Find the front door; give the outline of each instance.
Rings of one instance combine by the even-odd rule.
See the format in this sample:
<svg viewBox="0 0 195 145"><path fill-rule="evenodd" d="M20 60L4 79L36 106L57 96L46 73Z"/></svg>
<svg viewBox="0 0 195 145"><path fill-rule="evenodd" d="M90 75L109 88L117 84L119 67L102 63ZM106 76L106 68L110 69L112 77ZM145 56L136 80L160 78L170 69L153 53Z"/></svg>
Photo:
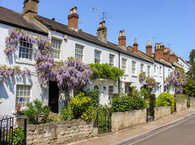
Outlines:
<svg viewBox="0 0 195 145"><path fill-rule="evenodd" d="M57 82L51 81L49 83L49 106L51 111L55 113L58 113L58 109L59 99L59 89L57 85Z"/></svg>

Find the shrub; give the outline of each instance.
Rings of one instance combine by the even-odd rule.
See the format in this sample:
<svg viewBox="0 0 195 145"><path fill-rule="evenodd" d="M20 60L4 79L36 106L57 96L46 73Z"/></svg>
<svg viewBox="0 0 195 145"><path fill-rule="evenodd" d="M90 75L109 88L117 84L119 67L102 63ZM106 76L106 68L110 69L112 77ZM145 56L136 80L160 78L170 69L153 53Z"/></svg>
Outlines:
<svg viewBox="0 0 195 145"><path fill-rule="evenodd" d="M171 106L172 110L173 113L174 111L174 106L175 100L173 96L171 94L167 93L161 93L156 100L156 105L157 107L164 106Z"/></svg>
<svg viewBox="0 0 195 145"><path fill-rule="evenodd" d="M99 96L99 90L97 89L91 89L90 91L86 92L86 95L91 98L91 101L93 102L91 102L93 106L97 107L98 106L99 106L100 99Z"/></svg>
<svg viewBox="0 0 195 145"><path fill-rule="evenodd" d="M112 112L123 112L132 110L136 110L146 108L146 104L143 98L142 98L138 96L132 96L124 95L122 96L116 96L112 98L111 102L112 108Z"/></svg>
<svg viewBox="0 0 195 145"><path fill-rule="evenodd" d="M24 115L27 117L30 124L39 124L48 122L49 114L50 110L49 106L43 106L42 102L38 100L34 100L32 103L28 103L27 105L27 109L24 110Z"/></svg>
<svg viewBox="0 0 195 145"><path fill-rule="evenodd" d="M178 99L179 100L187 99L187 96L184 94L175 94L175 96L174 96L177 102Z"/></svg>
<svg viewBox="0 0 195 145"><path fill-rule="evenodd" d="M24 143L24 127L19 127L13 130L13 141L14 145L23 145Z"/></svg>
<svg viewBox="0 0 195 145"><path fill-rule="evenodd" d="M185 94L189 95L187 96L195 97L195 80L189 79L187 79L186 83L184 85L184 90Z"/></svg>
<svg viewBox="0 0 195 145"><path fill-rule="evenodd" d="M65 108L61 111L60 118L60 120L72 120L70 119L74 118L74 116L72 110L70 106L69 106Z"/></svg>

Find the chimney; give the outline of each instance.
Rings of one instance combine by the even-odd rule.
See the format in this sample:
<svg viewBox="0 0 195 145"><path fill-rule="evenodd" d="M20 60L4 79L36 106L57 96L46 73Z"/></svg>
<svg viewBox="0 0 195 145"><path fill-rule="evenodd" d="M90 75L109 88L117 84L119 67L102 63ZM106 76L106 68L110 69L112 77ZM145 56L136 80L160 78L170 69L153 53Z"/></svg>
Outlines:
<svg viewBox="0 0 195 145"><path fill-rule="evenodd" d="M39 0L24 0L23 12L23 16L28 18L29 19L33 19L35 15L36 16L38 13L38 6Z"/></svg>
<svg viewBox="0 0 195 145"><path fill-rule="evenodd" d="M97 37L102 40L102 41L107 42L107 28L105 26L105 21L101 22L100 21L100 25L98 29L97 30L97 34L98 36Z"/></svg>
<svg viewBox="0 0 195 145"><path fill-rule="evenodd" d="M75 12L77 11L77 7L75 7L70 10L70 15L68 17L68 28L69 28L73 30L78 31L78 23L79 15Z"/></svg>
<svg viewBox="0 0 195 145"><path fill-rule="evenodd" d="M152 49L151 40L149 40L148 42L147 40L146 52L148 55L152 57L153 56L152 53Z"/></svg>
<svg viewBox="0 0 195 145"><path fill-rule="evenodd" d="M118 45L124 48L126 48L126 40L125 31L123 30L120 31L120 36L118 38Z"/></svg>
<svg viewBox="0 0 195 145"><path fill-rule="evenodd" d="M169 50L168 52L169 48L165 48L163 54L163 56L164 60L169 61Z"/></svg>
<svg viewBox="0 0 195 145"><path fill-rule="evenodd" d="M169 58L169 62L171 62L173 64L175 61L175 53L172 51L170 54Z"/></svg>
<svg viewBox="0 0 195 145"><path fill-rule="evenodd" d="M155 46L155 58L159 60L163 58L164 45L161 43L156 43Z"/></svg>
<svg viewBox="0 0 195 145"><path fill-rule="evenodd" d="M133 50L134 52L138 53L138 46L137 41L138 40L134 39Z"/></svg>

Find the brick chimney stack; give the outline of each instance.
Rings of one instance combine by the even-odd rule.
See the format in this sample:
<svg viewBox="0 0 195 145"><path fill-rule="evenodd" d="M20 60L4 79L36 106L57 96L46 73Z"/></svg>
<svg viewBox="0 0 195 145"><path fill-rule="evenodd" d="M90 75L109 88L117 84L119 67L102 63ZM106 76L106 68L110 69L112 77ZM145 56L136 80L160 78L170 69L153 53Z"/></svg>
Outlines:
<svg viewBox="0 0 195 145"><path fill-rule="evenodd" d="M125 31L123 30L120 31L120 36L118 38L118 45L124 48L126 48L126 40Z"/></svg>
<svg viewBox="0 0 195 145"><path fill-rule="evenodd" d="M148 55L152 57L153 56L152 53L152 49L151 40L149 40L148 42L147 40L146 52Z"/></svg>
<svg viewBox="0 0 195 145"><path fill-rule="evenodd" d="M169 55L168 48L165 48L163 54L163 56L164 60L169 61Z"/></svg>
<svg viewBox="0 0 195 145"><path fill-rule="evenodd" d="M171 62L173 64L175 61L176 55L175 57L175 52L172 51L170 54L169 58L169 62Z"/></svg>
<svg viewBox="0 0 195 145"><path fill-rule="evenodd" d="M134 39L133 50L134 52L138 53L138 44L136 39Z"/></svg>
<svg viewBox="0 0 195 145"><path fill-rule="evenodd" d="M73 30L78 31L78 23L79 15L75 12L77 12L77 7L75 7L70 10L70 15L68 17L68 28L69 28Z"/></svg>
<svg viewBox="0 0 195 145"><path fill-rule="evenodd" d="M161 43L156 43L155 46L155 58L159 60L163 58L164 45Z"/></svg>
<svg viewBox="0 0 195 145"><path fill-rule="evenodd" d="M24 0L23 12L23 16L26 18L28 19L26 20L30 20L34 19L34 15L35 17L38 13L38 6L39 0Z"/></svg>
<svg viewBox="0 0 195 145"><path fill-rule="evenodd" d="M107 42L107 29L105 25L105 21L101 22L100 23L99 28L97 30L97 34L98 36L97 37L102 40L102 41Z"/></svg>

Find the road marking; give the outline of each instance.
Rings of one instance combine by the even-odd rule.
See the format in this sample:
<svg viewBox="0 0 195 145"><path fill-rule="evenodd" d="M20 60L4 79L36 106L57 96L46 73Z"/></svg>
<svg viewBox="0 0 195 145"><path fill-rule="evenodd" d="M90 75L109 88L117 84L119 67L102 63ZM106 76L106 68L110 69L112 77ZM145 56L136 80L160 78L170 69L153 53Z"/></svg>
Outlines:
<svg viewBox="0 0 195 145"><path fill-rule="evenodd" d="M160 133L167 130L176 126L183 123L184 122L189 120L193 118L193 117L190 118L176 124L166 128L167 129L161 130L160 131L145 137L130 144L128 145L133 145L139 142L151 137Z"/></svg>

